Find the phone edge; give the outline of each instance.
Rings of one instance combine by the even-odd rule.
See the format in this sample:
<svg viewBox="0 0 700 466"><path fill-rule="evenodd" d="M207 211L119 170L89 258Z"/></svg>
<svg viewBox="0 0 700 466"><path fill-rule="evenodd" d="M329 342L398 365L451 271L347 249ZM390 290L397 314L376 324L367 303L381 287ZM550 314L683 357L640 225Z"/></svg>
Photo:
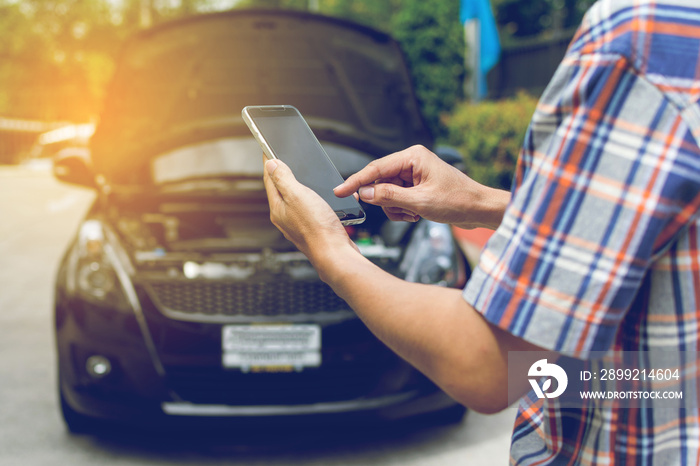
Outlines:
<svg viewBox="0 0 700 466"><path fill-rule="evenodd" d="M258 107L256 106L247 106L242 109L241 113L243 120L246 124L254 137L263 151L264 154L268 160L273 159L278 159L267 142L262 136L261 132L255 124L253 119L248 113L248 109L252 107Z"/></svg>

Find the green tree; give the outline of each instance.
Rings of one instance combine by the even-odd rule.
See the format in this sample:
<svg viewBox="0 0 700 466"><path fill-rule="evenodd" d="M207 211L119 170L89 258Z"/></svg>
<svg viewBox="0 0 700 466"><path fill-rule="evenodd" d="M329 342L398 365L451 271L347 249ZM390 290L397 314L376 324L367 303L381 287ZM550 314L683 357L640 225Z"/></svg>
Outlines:
<svg viewBox="0 0 700 466"><path fill-rule="evenodd" d="M405 0L393 20L392 30L394 35L400 42L411 67L419 100L429 125L438 138L444 137L447 133L440 117L450 112L454 106L463 96L463 82L465 74L464 59L464 32L459 20L459 1L446 2L442 0Z"/></svg>

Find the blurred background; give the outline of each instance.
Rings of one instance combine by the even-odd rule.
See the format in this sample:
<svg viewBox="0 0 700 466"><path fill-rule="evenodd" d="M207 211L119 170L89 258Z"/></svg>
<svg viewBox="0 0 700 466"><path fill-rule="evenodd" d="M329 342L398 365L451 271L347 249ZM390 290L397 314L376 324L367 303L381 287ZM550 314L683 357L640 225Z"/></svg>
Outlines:
<svg viewBox="0 0 700 466"><path fill-rule="evenodd" d="M322 443L297 435L274 447L192 437L175 440L123 436L98 438L67 435L57 405L53 324L51 316L55 267L95 195L92 190L59 183L50 174L51 158L65 148L87 148L99 116L122 44L133 33L171 20L209 12L243 8L276 8L302 10L348 19L387 32L400 42L410 67L422 112L438 143L456 148L463 159L463 169L480 182L508 190L518 151L536 104L592 0L492 0L489 8L495 20L495 51L486 70L479 59L486 59L483 44L494 39L470 36L469 21L477 13L465 11L465 6L490 3L476 0L161 0L0 0L0 411L4 417L0 432L0 463L29 465L80 464L326 464L506 464L514 410L509 409L493 417L470 413L460 425L397 431L344 432L340 438L335 430L319 433ZM473 262L489 234L455 232Z"/></svg>
<svg viewBox="0 0 700 466"><path fill-rule="evenodd" d="M501 45L497 63L486 75L486 100L505 100L503 112L489 105L473 107L474 96L465 91L465 82L474 74L465 63L466 45L459 0L68 0L0 0L0 163L9 164L40 155L42 148L32 147L43 132L73 124L90 124L96 121L122 42L135 31L186 16L235 8L281 8L306 10L349 19L390 33L401 43L412 70L423 112L437 138L460 149L472 173L483 182L508 186L510 170L536 98L543 90L592 0L493 0L492 5ZM75 139L85 139L90 132L89 125L44 137L42 142L54 150L75 134ZM485 161L499 161L495 169ZM480 131L479 126L488 126L489 132Z"/></svg>

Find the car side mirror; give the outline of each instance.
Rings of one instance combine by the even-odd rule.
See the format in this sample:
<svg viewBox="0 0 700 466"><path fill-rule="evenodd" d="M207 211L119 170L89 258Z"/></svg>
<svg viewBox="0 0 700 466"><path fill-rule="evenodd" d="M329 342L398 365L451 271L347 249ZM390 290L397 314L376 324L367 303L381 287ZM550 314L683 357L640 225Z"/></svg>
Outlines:
<svg viewBox="0 0 700 466"><path fill-rule="evenodd" d="M464 165L464 160L461 153L455 148L451 146L443 145L435 147L434 152L440 159L449 164L452 165L461 170Z"/></svg>
<svg viewBox="0 0 700 466"><path fill-rule="evenodd" d="M95 175L89 157L89 151L77 149L75 150L65 150L60 152L55 156L53 164L53 175L59 180L64 182L94 189L97 189L97 184L95 180Z"/></svg>

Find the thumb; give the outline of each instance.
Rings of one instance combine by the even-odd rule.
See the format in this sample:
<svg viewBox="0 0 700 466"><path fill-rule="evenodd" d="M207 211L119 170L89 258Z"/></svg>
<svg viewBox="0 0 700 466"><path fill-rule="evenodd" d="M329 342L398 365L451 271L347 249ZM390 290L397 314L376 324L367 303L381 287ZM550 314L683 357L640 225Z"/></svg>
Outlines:
<svg viewBox="0 0 700 466"><path fill-rule="evenodd" d="M415 208L417 203L415 197L415 188L409 188L401 187L395 184L389 183L378 183L365 186L359 189L360 199L368 203L384 207L397 207L415 212Z"/></svg>
<svg viewBox="0 0 700 466"><path fill-rule="evenodd" d="M285 163L278 159L270 159L265 164L265 168L266 174L274 186L283 197L291 193L292 186L297 182L291 170Z"/></svg>

